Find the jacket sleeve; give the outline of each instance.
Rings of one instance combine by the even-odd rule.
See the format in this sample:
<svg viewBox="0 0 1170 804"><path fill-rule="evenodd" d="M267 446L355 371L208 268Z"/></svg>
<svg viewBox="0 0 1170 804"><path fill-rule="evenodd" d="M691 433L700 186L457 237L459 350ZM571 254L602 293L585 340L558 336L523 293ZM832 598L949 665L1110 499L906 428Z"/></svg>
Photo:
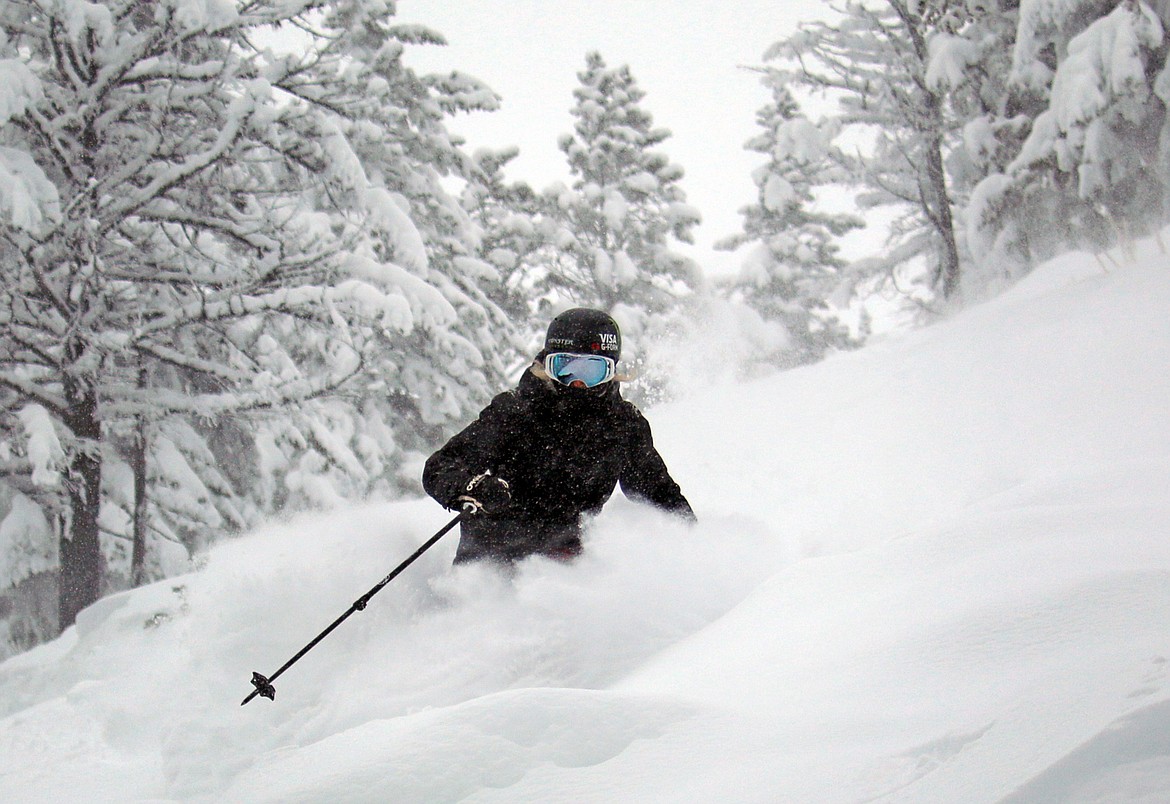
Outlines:
<svg viewBox="0 0 1170 804"><path fill-rule="evenodd" d="M504 393L496 397L471 424L455 435L426 461L422 477L424 490L447 509L458 508L456 501L473 477L497 466L502 455L506 454L509 434L515 432L518 416L518 406L512 393Z"/></svg>
<svg viewBox="0 0 1170 804"><path fill-rule="evenodd" d="M670 475L663 460L654 446L649 423L636 407L629 405L632 433L629 458L619 480L623 493L632 498L646 501L662 509L694 521L696 518L690 505L678 485Z"/></svg>

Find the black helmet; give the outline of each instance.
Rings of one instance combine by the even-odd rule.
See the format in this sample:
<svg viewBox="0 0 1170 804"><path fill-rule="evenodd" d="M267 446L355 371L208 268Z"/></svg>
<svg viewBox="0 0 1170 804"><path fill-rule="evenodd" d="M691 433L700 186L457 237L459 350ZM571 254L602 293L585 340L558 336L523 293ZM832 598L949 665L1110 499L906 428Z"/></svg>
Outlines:
<svg viewBox="0 0 1170 804"><path fill-rule="evenodd" d="M560 313L551 322L547 331L544 347L546 352L570 352L582 354L598 354L610 358L616 362L620 358L621 346L621 335L619 327L612 317L600 310L585 308L573 308Z"/></svg>

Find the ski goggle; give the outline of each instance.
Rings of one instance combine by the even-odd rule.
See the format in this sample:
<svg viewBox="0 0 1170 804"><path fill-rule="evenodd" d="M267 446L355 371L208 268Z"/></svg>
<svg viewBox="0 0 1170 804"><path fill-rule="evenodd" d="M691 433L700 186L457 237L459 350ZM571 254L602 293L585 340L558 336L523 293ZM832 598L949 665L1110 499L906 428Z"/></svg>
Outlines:
<svg viewBox="0 0 1170 804"><path fill-rule="evenodd" d="M613 379L616 371L615 361L610 358L599 355L585 355L570 353L552 353L545 357L545 370L552 379L566 386L591 388Z"/></svg>

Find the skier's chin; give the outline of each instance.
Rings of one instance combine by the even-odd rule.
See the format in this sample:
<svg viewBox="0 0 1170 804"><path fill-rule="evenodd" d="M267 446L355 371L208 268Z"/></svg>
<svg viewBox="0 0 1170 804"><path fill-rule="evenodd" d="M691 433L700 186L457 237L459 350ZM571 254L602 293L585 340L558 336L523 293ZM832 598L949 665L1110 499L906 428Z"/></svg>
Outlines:
<svg viewBox="0 0 1170 804"><path fill-rule="evenodd" d="M570 401L583 403L597 400L604 397L608 388L608 383L590 387L583 387L561 386L557 389L561 397Z"/></svg>

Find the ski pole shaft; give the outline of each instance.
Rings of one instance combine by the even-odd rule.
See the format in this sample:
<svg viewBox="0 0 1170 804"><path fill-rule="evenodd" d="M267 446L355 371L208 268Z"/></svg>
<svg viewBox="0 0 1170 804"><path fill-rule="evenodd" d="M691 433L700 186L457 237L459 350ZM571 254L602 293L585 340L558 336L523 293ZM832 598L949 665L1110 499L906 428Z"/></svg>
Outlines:
<svg viewBox="0 0 1170 804"><path fill-rule="evenodd" d="M349 609L326 628L269 677L254 671L251 682L256 688L242 701L241 706L245 705L258 695L274 701L275 691L272 682L320 642L344 621L356 611L361 611L365 609L370 599L437 542L469 513L465 510L457 515L377 584L352 604Z"/></svg>

